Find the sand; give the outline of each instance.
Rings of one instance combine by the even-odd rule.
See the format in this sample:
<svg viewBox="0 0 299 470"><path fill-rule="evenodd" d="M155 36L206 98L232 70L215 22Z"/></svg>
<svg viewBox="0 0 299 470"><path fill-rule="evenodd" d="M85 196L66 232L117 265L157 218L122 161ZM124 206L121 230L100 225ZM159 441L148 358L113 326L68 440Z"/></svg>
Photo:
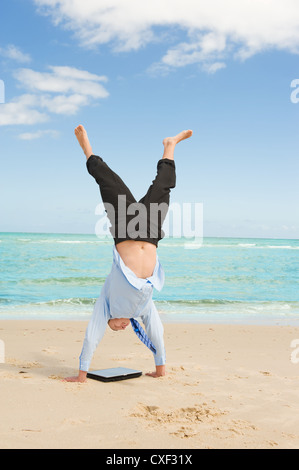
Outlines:
<svg viewBox="0 0 299 470"><path fill-rule="evenodd" d="M284 326L264 326L181 324L165 324L165 339L167 354L167 376L156 379L146 376L119 382L103 383L89 379L85 384L61 382L63 377L76 374L87 321L6 321L0 321L0 339L5 343L5 362L0 365L0 445L1 449L30 448L54 449L63 448L133 449L160 449L299 448L299 363L291 362L291 341L299 338L299 328ZM141 370L145 373L154 369L152 354L138 339L131 329L115 333L108 329L93 358L91 369L122 366Z"/></svg>

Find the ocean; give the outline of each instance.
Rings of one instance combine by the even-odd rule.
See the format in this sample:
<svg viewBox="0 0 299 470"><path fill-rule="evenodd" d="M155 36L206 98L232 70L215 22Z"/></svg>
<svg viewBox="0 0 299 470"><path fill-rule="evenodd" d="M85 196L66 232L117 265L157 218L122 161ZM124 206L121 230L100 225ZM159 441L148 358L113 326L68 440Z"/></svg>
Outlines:
<svg viewBox="0 0 299 470"><path fill-rule="evenodd" d="M158 254L166 275L164 289L160 292L154 291L154 299L163 322L191 322L214 323L299 325L299 240L267 239L205 238L201 241L192 241L181 238L165 238L159 243ZM67 320L88 320L91 315L94 303L111 268L113 241L108 238L99 238L95 235L18 233L0 233L0 319L44 319Z"/></svg>

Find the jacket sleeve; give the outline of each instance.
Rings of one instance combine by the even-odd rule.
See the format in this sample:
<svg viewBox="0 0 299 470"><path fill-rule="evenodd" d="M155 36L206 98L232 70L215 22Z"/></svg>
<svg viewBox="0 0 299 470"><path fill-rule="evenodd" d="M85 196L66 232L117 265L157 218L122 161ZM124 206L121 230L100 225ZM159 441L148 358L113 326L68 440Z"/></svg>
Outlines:
<svg viewBox="0 0 299 470"><path fill-rule="evenodd" d="M164 329L160 317L153 300L152 299L149 308L140 317L145 327L146 334L152 342L156 349L156 353L153 353L154 357L155 365L164 365L166 361L166 354L164 344Z"/></svg>
<svg viewBox="0 0 299 470"><path fill-rule="evenodd" d="M107 326L108 321L110 317L108 305L104 293L104 289L102 289L101 294L97 300L94 306L93 313L90 320L86 331L81 354L79 360L79 369L83 371L88 371L94 353L99 343L103 337Z"/></svg>

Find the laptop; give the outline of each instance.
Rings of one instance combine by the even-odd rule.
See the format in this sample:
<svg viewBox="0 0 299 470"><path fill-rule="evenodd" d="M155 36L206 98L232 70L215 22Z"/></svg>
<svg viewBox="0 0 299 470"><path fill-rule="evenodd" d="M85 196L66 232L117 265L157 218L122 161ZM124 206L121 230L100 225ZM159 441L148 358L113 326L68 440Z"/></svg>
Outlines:
<svg viewBox="0 0 299 470"><path fill-rule="evenodd" d="M89 378L105 382L124 380L141 376L142 372L138 370L130 369L122 367L113 368L98 370L91 371L87 373L87 378Z"/></svg>

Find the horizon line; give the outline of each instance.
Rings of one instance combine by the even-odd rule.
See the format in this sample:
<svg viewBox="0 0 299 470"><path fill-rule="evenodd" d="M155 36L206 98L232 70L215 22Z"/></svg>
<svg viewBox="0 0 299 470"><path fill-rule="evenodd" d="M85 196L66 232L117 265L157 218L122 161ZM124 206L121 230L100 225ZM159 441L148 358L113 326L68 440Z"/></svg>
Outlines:
<svg viewBox="0 0 299 470"><path fill-rule="evenodd" d="M94 233L70 232L30 232L26 231L24 232L18 231L1 231L0 234L23 234L46 235L84 235L84 236L88 235L92 235L98 238L109 238L105 235L100 237ZM299 240L299 238L293 238L273 237L241 236L216 236L212 235L204 236L200 237L195 237L195 239L219 238L226 239L261 239L268 240L266 239L273 240ZM162 239L161 242L166 239L172 238L173 239L185 239L183 238L189 239L189 237L185 237L181 236L182 237L167 236ZM110 240L113 241L113 237L108 237L112 239Z"/></svg>

